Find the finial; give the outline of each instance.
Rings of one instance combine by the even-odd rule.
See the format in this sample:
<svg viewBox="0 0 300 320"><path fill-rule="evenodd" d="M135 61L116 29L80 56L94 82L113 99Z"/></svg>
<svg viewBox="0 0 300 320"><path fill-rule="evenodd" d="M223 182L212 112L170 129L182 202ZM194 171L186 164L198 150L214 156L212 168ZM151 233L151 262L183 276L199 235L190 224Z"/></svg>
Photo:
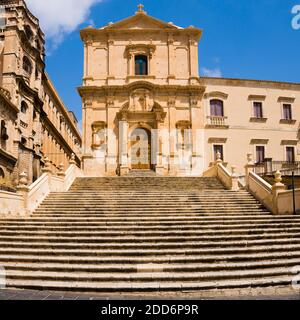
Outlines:
<svg viewBox="0 0 300 320"><path fill-rule="evenodd" d="M282 175L280 171L279 170L277 171L276 172L274 176L275 176L275 182L277 183L281 183L282 181Z"/></svg>
<svg viewBox="0 0 300 320"><path fill-rule="evenodd" d="M223 162L221 153L218 151L216 155L216 161L215 161L217 165L218 163L222 164Z"/></svg>
<svg viewBox="0 0 300 320"><path fill-rule="evenodd" d="M144 10L144 5L143 4L139 4L138 7L139 11L138 9L138 12L144 12L143 8Z"/></svg>

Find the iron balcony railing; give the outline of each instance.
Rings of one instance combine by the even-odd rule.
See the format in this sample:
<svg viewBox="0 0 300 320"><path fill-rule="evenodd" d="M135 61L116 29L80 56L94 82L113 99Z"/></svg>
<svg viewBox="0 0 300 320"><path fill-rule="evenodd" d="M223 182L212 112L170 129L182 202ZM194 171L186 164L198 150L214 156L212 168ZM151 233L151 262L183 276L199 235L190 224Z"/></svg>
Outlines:
<svg viewBox="0 0 300 320"><path fill-rule="evenodd" d="M300 176L300 162L298 161L291 162L283 161L269 161L265 161L260 163L256 163L254 168L254 172L259 175L262 176L269 175L273 175L276 171L280 171L282 175L288 176L292 176L293 171L296 176Z"/></svg>

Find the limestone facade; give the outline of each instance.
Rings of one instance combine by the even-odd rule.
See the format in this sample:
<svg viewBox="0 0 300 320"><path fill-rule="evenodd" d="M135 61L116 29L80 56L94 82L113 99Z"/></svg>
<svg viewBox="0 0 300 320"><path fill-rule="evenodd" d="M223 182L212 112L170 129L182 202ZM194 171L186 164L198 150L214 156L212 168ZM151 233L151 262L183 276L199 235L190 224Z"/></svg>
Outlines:
<svg viewBox="0 0 300 320"><path fill-rule="evenodd" d="M151 168L162 175L201 175L216 159L216 153L221 152L225 165L236 165L238 173L243 173L247 153L253 153L259 162L262 157L280 161L300 160L299 136L300 102L300 84L249 80L199 77L198 58L198 45L203 31L192 26L184 29L173 24L164 22L149 16L140 5L135 15L119 22L109 24L99 29L89 27L81 30L81 37L84 44L84 74L82 86L78 89L83 101L83 169L87 175L111 175L127 173L131 169Z"/></svg>
<svg viewBox="0 0 300 320"><path fill-rule="evenodd" d="M45 40L44 35L40 28L38 19L31 14L23 0L0 1L1 8L5 11L5 23L0 29L0 75L1 99L0 112L2 127L1 144L1 168L0 172L7 185L16 186L20 172L26 172L30 184L41 175L45 156L50 159L53 171L56 171L61 163L66 166L73 152L76 156L76 162L80 163L79 155L81 144L81 138L74 115L69 112L59 97L49 77L45 71Z"/></svg>

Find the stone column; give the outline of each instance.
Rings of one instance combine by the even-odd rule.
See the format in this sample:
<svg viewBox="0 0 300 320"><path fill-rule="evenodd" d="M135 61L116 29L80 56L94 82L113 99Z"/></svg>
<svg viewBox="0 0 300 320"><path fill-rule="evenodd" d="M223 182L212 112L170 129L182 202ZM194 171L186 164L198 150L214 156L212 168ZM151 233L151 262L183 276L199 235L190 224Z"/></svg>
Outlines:
<svg viewBox="0 0 300 320"><path fill-rule="evenodd" d="M60 163L59 168L59 170L57 174L60 178L64 178L65 176L64 168L64 164L62 163Z"/></svg>
<svg viewBox="0 0 300 320"><path fill-rule="evenodd" d="M172 35L170 35L168 41L168 74L168 81L170 85L172 82L176 77L175 78L174 61L176 60L175 58L174 41Z"/></svg>
<svg viewBox="0 0 300 320"><path fill-rule="evenodd" d="M69 162L70 165L76 165L76 158L74 153L72 153L71 158Z"/></svg>
<svg viewBox="0 0 300 320"><path fill-rule="evenodd" d="M127 121L123 120L122 120L120 121L119 122L119 156L120 170L120 174L121 176L128 173L129 172L128 159L128 130L129 126Z"/></svg>
<svg viewBox="0 0 300 320"><path fill-rule="evenodd" d="M28 214L28 196L29 192L28 181L28 177L26 173L24 172L23 172L19 175L19 179L17 189L17 193L23 196L24 201L23 204L24 211L23 212L24 214Z"/></svg>
<svg viewBox="0 0 300 320"><path fill-rule="evenodd" d="M45 173L52 175L51 163L48 157L45 157L44 162L45 164L43 169L42 167L42 172Z"/></svg>
<svg viewBox="0 0 300 320"><path fill-rule="evenodd" d="M232 166L232 177L231 175L232 179L231 177L232 181L232 185L231 190L234 191L239 191L238 180L238 176L236 172L236 166Z"/></svg>
<svg viewBox="0 0 300 320"><path fill-rule="evenodd" d="M155 150L154 148L156 155L156 173L161 176L163 176L165 175L165 171L163 161L163 139L161 130L161 126L158 122L157 127L157 129L153 135L152 138L155 139Z"/></svg>
<svg viewBox="0 0 300 320"><path fill-rule="evenodd" d="M247 164L245 166L245 176L246 188L248 188L249 184L249 176L250 172L253 172L254 170L255 165L253 161L253 156L250 152L248 155L247 153Z"/></svg>
<svg viewBox="0 0 300 320"><path fill-rule="evenodd" d="M278 209L278 196L279 192L286 190L286 186L282 183L282 176L280 171L277 171L274 176L275 176L275 182L273 186L272 185L273 205L273 213L276 214L281 214Z"/></svg>
<svg viewBox="0 0 300 320"><path fill-rule="evenodd" d="M196 78L199 76L198 63L198 45L196 41L192 39L190 39L189 42L189 54L190 72L190 77L192 78Z"/></svg>

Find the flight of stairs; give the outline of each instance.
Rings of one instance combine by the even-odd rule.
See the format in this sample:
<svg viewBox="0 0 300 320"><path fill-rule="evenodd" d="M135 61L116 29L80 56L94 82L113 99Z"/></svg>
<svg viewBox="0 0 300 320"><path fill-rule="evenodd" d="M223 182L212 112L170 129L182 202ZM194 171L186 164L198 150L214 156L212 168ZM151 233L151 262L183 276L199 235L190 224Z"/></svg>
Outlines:
<svg viewBox="0 0 300 320"><path fill-rule="evenodd" d="M29 219L0 218L0 264L6 268L8 286L17 288L59 290L70 290L92 292L181 292L220 288L224 289L229 288L290 286L293 275L291 270L293 266L300 265L300 216L273 216L246 191L233 192L225 190L216 178L179 178L136 176L127 177L105 178L77 178L68 193L51 193Z"/></svg>

